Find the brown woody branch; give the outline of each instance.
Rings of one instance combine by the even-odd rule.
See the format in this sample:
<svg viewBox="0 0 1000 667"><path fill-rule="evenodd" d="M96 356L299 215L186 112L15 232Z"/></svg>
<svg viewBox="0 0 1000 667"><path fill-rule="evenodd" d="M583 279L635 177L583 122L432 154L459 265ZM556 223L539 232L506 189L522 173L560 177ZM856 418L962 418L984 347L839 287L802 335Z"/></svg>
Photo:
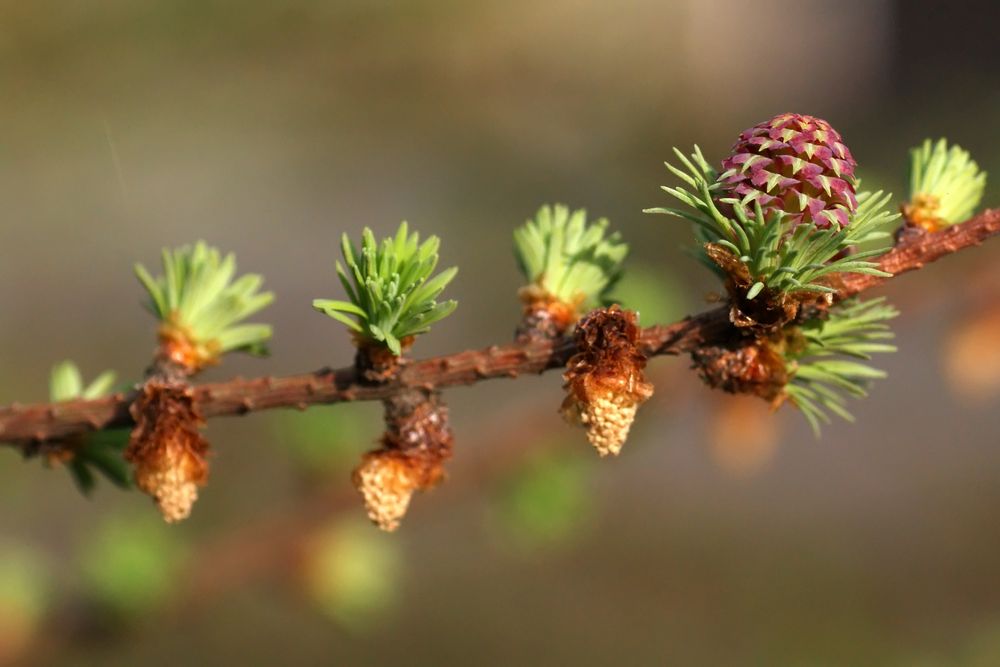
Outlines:
<svg viewBox="0 0 1000 667"><path fill-rule="evenodd" d="M539 373L563 366L575 350L572 340L562 339L491 347L409 362L393 380L379 384L363 381L353 366L339 369L324 368L308 374L280 377L241 378L193 387L195 401L205 418L241 414L280 407L306 409L309 405L384 399L410 388L438 389L458 385L466 385L489 379ZM0 442L11 443L32 454L40 444L91 431L134 425L128 409L136 396L135 392L115 394L105 398L52 404L12 405L0 408ZM895 275L918 269L946 255L975 245L1000 232L1000 209L990 209L965 222L932 234L909 229L900 235L895 246L877 260L880 268ZM725 341L733 333L727 307L720 307L669 325L655 325L642 330L642 348L649 355L676 355ZM845 275L837 298L847 298L883 283L886 279L867 275Z"/></svg>

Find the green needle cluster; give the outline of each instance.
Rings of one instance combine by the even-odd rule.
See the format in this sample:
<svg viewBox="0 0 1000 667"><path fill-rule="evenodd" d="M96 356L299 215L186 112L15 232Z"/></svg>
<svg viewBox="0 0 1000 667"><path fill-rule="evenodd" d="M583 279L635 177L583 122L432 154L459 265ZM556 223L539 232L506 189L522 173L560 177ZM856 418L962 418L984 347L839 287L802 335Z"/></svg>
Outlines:
<svg viewBox="0 0 1000 667"><path fill-rule="evenodd" d="M801 411L818 436L821 422L830 423L829 413L833 413L852 422L854 417L846 410L846 396L861 398L867 396L867 387L872 380L885 378L887 373L862 362L870 360L872 353L894 352L897 348L889 342L894 336L887 322L898 315L898 311L880 298L863 302L858 300L845 301L830 310L827 318L808 320L798 328L803 340L799 348L785 353L790 380L785 389L788 397Z"/></svg>
<svg viewBox="0 0 1000 667"><path fill-rule="evenodd" d="M342 238L342 252L345 266L337 262L337 273L349 300L315 299L313 307L347 326L361 342L370 341L385 345L394 355L401 355L403 339L427 332L431 325L448 316L458 306L455 300L438 302L437 298L458 272L454 266L432 277L438 263L439 238L432 236L420 244L418 232L409 233L407 223L403 221L394 237L386 238L379 244L370 228L364 228L360 250L355 248L345 233Z"/></svg>
<svg viewBox="0 0 1000 667"><path fill-rule="evenodd" d="M135 265L136 275L149 294L148 308L166 327L183 336L205 356L213 359L226 352L240 350L257 355L267 354L266 342L272 336L272 327L266 324L239 324L244 320L270 304L274 297L273 293L259 291L264 278L256 274L247 274L235 279L236 263L232 252L223 258L218 250L200 241L194 245L162 251L163 275L154 279L142 264Z"/></svg>
<svg viewBox="0 0 1000 667"><path fill-rule="evenodd" d="M129 468L122 456L122 452L128 440L128 430L116 429L86 434L73 444L72 457L67 463L67 467L75 483L82 493L89 494L96 485L97 473L118 487L127 488L131 486ZM106 395L111 391L115 381L115 374L110 371L104 372L89 384L85 385L78 367L71 361L65 361L53 367L50 378L50 401L58 402L80 399L96 399Z"/></svg>
<svg viewBox="0 0 1000 667"><path fill-rule="evenodd" d="M527 281L558 301L588 310L604 302L608 292L622 274L622 263L629 249L617 232L608 234L609 221L604 218L588 223L585 209L572 211L565 205L546 206L540 209L533 220L529 220L514 232L515 253L519 266Z"/></svg>
<svg viewBox="0 0 1000 667"><path fill-rule="evenodd" d="M971 216L981 201L985 187L987 173L981 170L966 150L957 145L949 145L943 138L934 143L930 139L910 150L909 201L911 206L931 206L928 214L933 216L939 225L949 225L964 221Z"/></svg>

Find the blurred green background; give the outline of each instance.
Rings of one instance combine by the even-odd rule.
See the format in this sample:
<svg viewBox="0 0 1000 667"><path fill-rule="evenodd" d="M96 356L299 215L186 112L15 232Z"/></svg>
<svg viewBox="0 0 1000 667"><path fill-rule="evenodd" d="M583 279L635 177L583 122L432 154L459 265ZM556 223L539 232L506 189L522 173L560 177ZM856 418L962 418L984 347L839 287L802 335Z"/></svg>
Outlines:
<svg viewBox="0 0 1000 667"><path fill-rule="evenodd" d="M380 432L379 406L356 405L212 421L213 475L189 522L168 529L145 497L102 485L91 500L80 499L67 474L4 451L0 469L0 663L86 666L207 664L358 665L1000 665L1000 241L894 282L883 290L900 308L898 354L878 362L891 373L855 411L858 424L834 423L816 443L800 415L709 393L679 358L651 363L656 389L620 459L598 462L581 433L561 424L558 373L447 392L458 443L449 484L415 499L401 531L388 537L368 526L348 480L353 460ZM431 2L202 0L0 1L0 239L0 402L45 400L50 365L75 358L89 380L106 367L135 380L156 342L131 263L156 263L160 247L202 239L237 252L241 270L263 273L278 299L264 314L277 328L270 360L232 359L205 377L292 373L351 361L350 343L340 327L308 307L312 298L339 295L333 268L340 232L390 231L402 220L443 237L442 262L462 267L451 291L461 306L414 350L422 356L509 340L519 313L510 232L544 202L561 201L610 218L634 248L622 294L651 324L701 309L716 285L680 248L690 238L685 225L639 211L663 203L670 146L697 143L719 160L740 130L785 110L824 116L846 137L867 185L903 190L906 149L929 135L957 140L1000 180L1000 62L993 34L1000 12L993 2L759 0ZM992 185L985 204L1000 205L1000 185Z"/></svg>

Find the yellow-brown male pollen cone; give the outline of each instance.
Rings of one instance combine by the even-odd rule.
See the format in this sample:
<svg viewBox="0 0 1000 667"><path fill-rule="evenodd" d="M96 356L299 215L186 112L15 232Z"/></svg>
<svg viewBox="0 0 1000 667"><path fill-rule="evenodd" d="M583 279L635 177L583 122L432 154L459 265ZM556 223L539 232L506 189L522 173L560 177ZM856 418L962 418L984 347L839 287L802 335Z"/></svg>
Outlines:
<svg viewBox="0 0 1000 667"><path fill-rule="evenodd" d="M404 453L394 450L380 450L365 453L360 464L355 470L352 479L363 498L368 516L380 529L389 532L396 530L407 510L413 494L419 487L419 476L412 463Z"/></svg>
<svg viewBox="0 0 1000 667"><path fill-rule="evenodd" d="M560 410L567 420L585 427L590 442L602 457L618 454L627 438L639 406L653 394L653 386L643 377L646 358L639 348L640 331L635 313L613 306L593 311L577 325L575 336L578 352L568 361L565 375L567 395Z"/></svg>
<svg viewBox="0 0 1000 667"><path fill-rule="evenodd" d="M422 389L409 389L384 400L386 430L382 438L382 447L365 454L352 476L352 481L362 496L369 517L380 529L390 532L398 528L414 493L432 488L445 478L444 464L452 455L453 437L448 418L447 408L437 391Z"/></svg>
<svg viewBox="0 0 1000 667"><path fill-rule="evenodd" d="M203 421L194 404L190 388L182 384L161 382L153 380L145 384L130 411L136 423L124 454L125 459L133 465L135 484L154 499L166 522L171 523L187 518L198 496L198 487L204 485L208 475L207 455L209 446L198 430Z"/></svg>

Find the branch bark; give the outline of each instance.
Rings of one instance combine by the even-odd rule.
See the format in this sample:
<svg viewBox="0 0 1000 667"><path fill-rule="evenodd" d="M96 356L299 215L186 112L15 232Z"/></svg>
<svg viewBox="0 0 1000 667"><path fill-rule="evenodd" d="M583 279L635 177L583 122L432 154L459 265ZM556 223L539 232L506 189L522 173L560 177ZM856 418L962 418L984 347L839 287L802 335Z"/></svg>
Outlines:
<svg viewBox="0 0 1000 667"><path fill-rule="evenodd" d="M394 380L377 385L363 380L353 366L339 369L324 368L311 373L282 377L241 378L194 387L194 400L205 418L241 414L280 407L306 409L309 405L384 399L411 388L439 389L460 385L467 385L490 379L540 373L563 366L576 350L572 339L561 339L491 347L409 362ZM93 400L77 400L54 404L12 405L0 408L0 442L16 445L30 455L43 444L90 431L133 426L129 408L137 394L131 391ZM906 229L893 248L878 259L879 267L895 276L918 269L946 255L977 245L1000 232L1000 209L990 209L965 222L931 234ZM641 346L648 356L681 354L726 340L733 333L727 307L720 307L669 325L654 325L643 330ZM877 286L888 279L873 276L852 274L844 276L837 299L847 298Z"/></svg>

